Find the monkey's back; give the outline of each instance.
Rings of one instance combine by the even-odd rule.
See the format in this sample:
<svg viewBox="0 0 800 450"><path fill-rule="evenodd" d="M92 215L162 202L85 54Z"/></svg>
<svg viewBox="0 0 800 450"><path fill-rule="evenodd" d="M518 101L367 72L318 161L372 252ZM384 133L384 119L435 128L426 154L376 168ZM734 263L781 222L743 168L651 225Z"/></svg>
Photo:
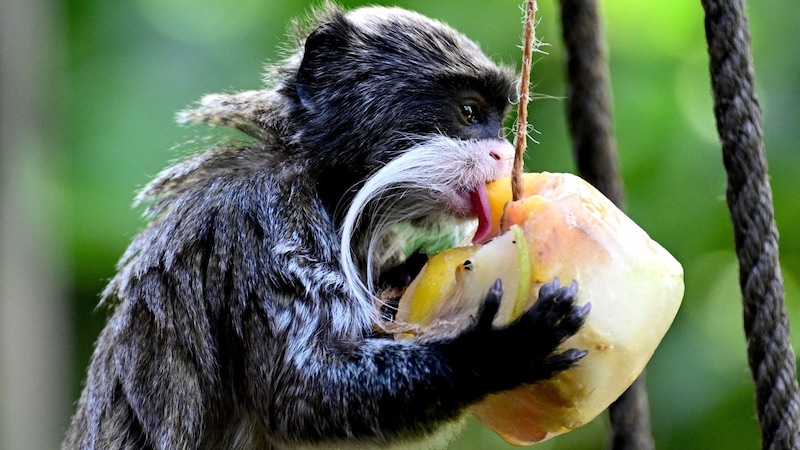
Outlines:
<svg viewBox="0 0 800 450"><path fill-rule="evenodd" d="M328 339L358 339L368 326L371 313L346 300L344 282L337 262L338 240L333 223L314 195L313 180L303 166L277 157L268 147L221 147L193 157L166 170L144 190L152 222L135 238L118 265L118 272L102 295L115 311L97 342L87 381L65 448L75 448L81 440L86 448L119 448L111 442L128 442L132 448L146 448L142 426L161 448L182 448L192 442L247 443L264 440L258 421L253 418L252 402L269 391L281 396L280 388L270 385L252 385L247 379L282 381L285 363ZM249 377L249 371L267 372L267 376Z"/></svg>

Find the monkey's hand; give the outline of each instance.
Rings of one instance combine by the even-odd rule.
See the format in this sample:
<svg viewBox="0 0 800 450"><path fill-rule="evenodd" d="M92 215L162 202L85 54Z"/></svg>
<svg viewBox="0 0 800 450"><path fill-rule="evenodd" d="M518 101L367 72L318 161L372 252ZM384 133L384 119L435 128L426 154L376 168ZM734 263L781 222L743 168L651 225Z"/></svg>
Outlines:
<svg viewBox="0 0 800 450"><path fill-rule="evenodd" d="M489 290L474 324L460 335L443 345L442 351L450 361L456 373L456 378L461 378L475 389L478 396L514 388L522 384L531 383L547 379L560 372L571 367L588 353L584 350L569 349L560 353L554 353L560 344L579 330L591 308L590 304L580 306L575 303L578 285L574 282L568 287L561 287L558 279L541 287L536 303L515 320L504 326L495 326L493 322L500 306L503 288L499 278Z"/></svg>

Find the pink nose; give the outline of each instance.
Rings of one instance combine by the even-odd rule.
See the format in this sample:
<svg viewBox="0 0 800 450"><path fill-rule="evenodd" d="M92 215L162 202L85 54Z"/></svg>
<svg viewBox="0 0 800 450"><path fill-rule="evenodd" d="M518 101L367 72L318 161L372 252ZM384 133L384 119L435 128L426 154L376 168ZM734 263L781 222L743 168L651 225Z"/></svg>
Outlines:
<svg viewBox="0 0 800 450"><path fill-rule="evenodd" d="M490 157L497 161L503 161L512 160L514 156L514 149L512 145L508 141L502 140L498 140L494 141L490 141L487 147Z"/></svg>
<svg viewBox="0 0 800 450"><path fill-rule="evenodd" d="M502 140L493 140L486 143L485 151L488 151L488 155L494 161L496 173L495 174L496 177L508 176L513 165L514 155L514 148L508 141Z"/></svg>

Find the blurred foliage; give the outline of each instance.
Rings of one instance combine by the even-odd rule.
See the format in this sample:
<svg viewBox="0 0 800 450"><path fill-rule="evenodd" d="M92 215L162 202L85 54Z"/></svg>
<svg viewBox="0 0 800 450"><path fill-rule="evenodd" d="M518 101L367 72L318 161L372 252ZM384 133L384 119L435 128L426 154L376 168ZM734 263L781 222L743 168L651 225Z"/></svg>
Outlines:
<svg viewBox="0 0 800 450"><path fill-rule="evenodd" d="M685 265L687 294L677 320L649 366L648 382L654 432L659 449L718 449L757 448L759 436L752 399L753 389L746 361L733 244L725 199L725 177L714 125L700 2L649 2L619 0L602 3L610 54L616 132L630 215ZM93 344L108 311L96 308L97 296L132 236L144 225L139 210L130 208L134 192L170 162L186 152L180 145L199 133L173 125L174 113L206 93L260 88L263 64L280 58L287 22L308 12L309 4L300 1L248 0L229 1L141 0L118 2L68 0L64 6L68 28L67 65L62 102L66 147L63 184L72 278L77 369L70 379L76 399ZM800 8L788 0L750 5L755 63L781 241L781 253L791 318L800 319L797 280L800 275L800 237L794 225L800 218L800 153L794 148L799 136L797 100L800 96L800 48L794 42L800 28ZM531 104L530 120L537 132L528 152L527 170L573 171L563 114L564 58L558 23L557 1L539 0L537 36L547 44L533 67L533 88L542 97ZM497 61L518 66L521 29L520 3L506 0L442 1L407 0L394 3L443 20L477 41ZM548 442L538 448L605 448L608 418L602 416L588 426ZM501 438L473 423L451 448L506 448ZM344 6L356 6L363 2L347 1Z"/></svg>

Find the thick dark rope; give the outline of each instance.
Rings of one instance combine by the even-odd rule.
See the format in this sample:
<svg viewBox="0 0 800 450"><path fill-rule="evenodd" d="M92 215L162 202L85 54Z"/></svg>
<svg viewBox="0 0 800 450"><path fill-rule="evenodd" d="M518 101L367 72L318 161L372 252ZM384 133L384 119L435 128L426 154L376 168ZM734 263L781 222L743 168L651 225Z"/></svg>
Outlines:
<svg viewBox="0 0 800 450"><path fill-rule="evenodd" d="M596 187L622 209L624 201L624 190L619 173L615 141L613 137L606 50L596 0L561 0L560 5L563 37L567 51L568 88L567 93L567 115L575 156L580 176ZM650 426L649 408L643 373L625 393L609 407L609 416L612 428L611 448L615 450L649 450L655 448Z"/></svg>
<svg viewBox="0 0 800 450"><path fill-rule="evenodd" d="M727 199L733 223L735 244L740 266L740 277L748 357L755 384L755 401L762 434L762 449L794 449L800 447L798 440L800 411L795 357L789 342L789 324L785 309L783 283L778 261L778 234L774 219L771 190L767 177L767 165L760 118L760 109L754 90L754 75L750 53L750 33L743 0L701 0L706 13L705 23L717 126L722 143L723 159L728 175Z"/></svg>
<svg viewBox="0 0 800 450"><path fill-rule="evenodd" d="M596 0L561 0L561 9L562 32L566 47L568 83L566 101L567 117L572 140L574 154L581 177L588 181L620 207L623 202L623 187L620 179L616 151L616 146L612 131L611 109L606 52Z"/></svg>

